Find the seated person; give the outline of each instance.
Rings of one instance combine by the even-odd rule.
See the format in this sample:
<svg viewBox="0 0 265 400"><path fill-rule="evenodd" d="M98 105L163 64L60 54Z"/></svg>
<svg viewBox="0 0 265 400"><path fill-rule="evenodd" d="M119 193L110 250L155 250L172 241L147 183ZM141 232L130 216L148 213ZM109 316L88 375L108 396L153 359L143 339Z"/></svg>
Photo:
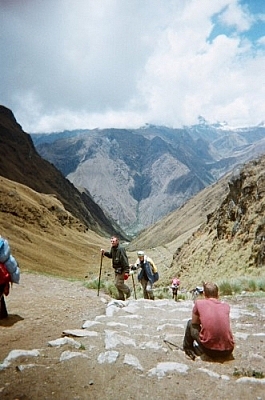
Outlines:
<svg viewBox="0 0 265 400"><path fill-rule="evenodd" d="M183 349L188 356L194 360L196 355L200 355L205 354L211 358L214 359L227 357L231 355L234 349L234 341L230 326L230 307L226 302L221 302L218 298L218 288L216 284L212 283L203 283L204 299L199 299L195 301L192 312L192 319L188 321L183 342ZM193 347L195 343L197 346Z"/></svg>

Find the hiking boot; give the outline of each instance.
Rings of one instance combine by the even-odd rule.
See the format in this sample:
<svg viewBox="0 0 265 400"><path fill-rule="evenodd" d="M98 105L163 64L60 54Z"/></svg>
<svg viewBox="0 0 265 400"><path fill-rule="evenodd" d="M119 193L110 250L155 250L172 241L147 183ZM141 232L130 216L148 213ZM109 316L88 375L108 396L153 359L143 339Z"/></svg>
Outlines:
<svg viewBox="0 0 265 400"><path fill-rule="evenodd" d="M125 301L125 297L123 293L122 292L117 294L119 295L116 297L116 301L117 300Z"/></svg>
<svg viewBox="0 0 265 400"><path fill-rule="evenodd" d="M201 348L197 342L198 341L194 341L193 345L193 349L194 353L198 356L200 356L204 353L203 352Z"/></svg>
<svg viewBox="0 0 265 400"><path fill-rule="evenodd" d="M183 349L185 353L188 357L194 361L196 359L196 355L193 350L187 349Z"/></svg>

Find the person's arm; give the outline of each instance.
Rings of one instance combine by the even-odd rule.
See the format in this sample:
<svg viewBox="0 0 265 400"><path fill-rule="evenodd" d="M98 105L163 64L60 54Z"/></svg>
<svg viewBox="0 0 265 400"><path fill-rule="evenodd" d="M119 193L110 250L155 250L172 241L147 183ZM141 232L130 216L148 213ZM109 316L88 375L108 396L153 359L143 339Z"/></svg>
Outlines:
<svg viewBox="0 0 265 400"><path fill-rule="evenodd" d="M138 270L141 266L138 258L133 265L132 263L130 266L130 267L132 271L134 271Z"/></svg>
<svg viewBox="0 0 265 400"><path fill-rule="evenodd" d="M107 252L109 251L104 251L102 248L102 252L103 256L106 256L108 258L112 258L112 248L111 251Z"/></svg>
<svg viewBox="0 0 265 400"><path fill-rule="evenodd" d="M200 324L201 323L200 320L199 316L197 315L193 312L192 313L192 324Z"/></svg>
<svg viewBox="0 0 265 400"><path fill-rule="evenodd" d="M193 307L192 314L192 324L201 324L201 323L198 310L197 305L197 301L196 301Z"/></svg>

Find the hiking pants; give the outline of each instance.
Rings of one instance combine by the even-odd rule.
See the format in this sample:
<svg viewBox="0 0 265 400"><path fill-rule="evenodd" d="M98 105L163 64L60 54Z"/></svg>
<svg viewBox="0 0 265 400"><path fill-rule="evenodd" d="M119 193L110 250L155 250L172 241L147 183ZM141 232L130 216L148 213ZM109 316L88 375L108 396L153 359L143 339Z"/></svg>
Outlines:
<svg viewBox="0 0 265 400"><path fill-rule="evenodd" d="M1 297L0 306L0 319L3 319L7 317L8 315L6 306L5 302L4 295L5 284L1 285L0 286L0 299Z"/></svg>
<svg viewBox="0 0 265 400"><path fill-rule="evenodd" d="M154 300L153 287L152 283L150 281L143 278L142 277L141 282L140 280L143 289L143 293L144 299L147 299Z"/></svg>
<svg viewBox="0 0 265 400"><path fill-rule="evenodd" d="M129 287L124 283L124 272L120 273L122 274L115 273L115 285L118 291L118 300L125 300L125 294L127 298L129 297L131 292Z"/></svg>

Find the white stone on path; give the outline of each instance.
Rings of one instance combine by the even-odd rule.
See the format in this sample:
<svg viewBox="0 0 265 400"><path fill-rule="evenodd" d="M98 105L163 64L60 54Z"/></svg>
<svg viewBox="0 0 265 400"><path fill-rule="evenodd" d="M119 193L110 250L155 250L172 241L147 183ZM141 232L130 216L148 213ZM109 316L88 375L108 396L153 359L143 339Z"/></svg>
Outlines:
<svg viewBox="0 0 265 400"><path fill-rule="evenodd" d="M64 338L59 338L55 340L47 342L50 347L60 347L64 345L69 345L73 347L78 349L79 348L82 346L81 343L78 342L71 338L67 337L62 337Z"/></svg>
<svg viewBox="0 0 265 400"><path fill-rule="evenodd" d="M158 364L157 365L157 366L148 371L148 376L155 376L155 375L161 378L162 377L166 376L167 373L172 372L177 372L185 374L189 369L189 367L185 364L173 362L162 362Z"/></svg>
<svg viewBox="0 0 265 400"><path fill-rule="evenodd" d="M205 368L198 368L198 370L204 372L210 376L211 377L218 378L216 379L230 380L230 378L226 375L221 375L213 371L209 370Z"/></svg>
<svg viewBox="0 0 265 400"><path fill-rule="evenodd" d="M118 332L107 330L105 330L105 346L106 350L117 347L119 345L126 345L126 346L130 345L134 347L136 347L136 345L135 340L119 334L116 333Z"/></svg>
<svg viewBox="0 0 265 400"><path fill-rule="evenodd" d="M109 303L108 304L106 310L106 315L110 317L114 315L114 313L118 312L120 308L123 308L127 306L128 302L123 301L119 300L114 300Z"/></svg>
<svg viewBox="0 0 265 400"><path fill-rule="evenodd" d="M252 377L242 377L236 380L237 383L250 383L261 384L265 385L265 378L259 379Z"/></svg>
<svg viewBox="0 0 265 400"><path fill-rule="evenodd" d="M97 321L92 321L88 320L86 321L85 321L82 327L84 329L86 329L91 327L95 325L101 324L101 323Z"/></svg>
<svg viewBox="0 0 265 400"><path fill-rule="evenodd" d="M108 322L107 325L108 326L114 327L117 326L128 328L128 324L126 324L118 322L110 321L112 322Z"/></svg>
<svg viewBox="0 0 265 400"><path fill-rule="evenodd" d="M107 363L109 364L114 363L117 359L119 355L119 352L115 351L108 351L104 353L100 353L97 360L98 360L98 363L103 364L103 363Z"/></svg>
<svg viewBox="0 0 265 400"><path fill-rule="evenodd" d="M10 365L12 361L20 357L38 357L40 354L38 350L34 349L35 350L12 350L4 360L2 364L0 364L0 370L2 370L6 368Z"/></svg>
<svg viewBox="0 0 265 400"><path fill-rule="evenodd" d="M61 354L60 358L60 362L61 362L71 359L75 357L78 357L89 358L86 354L78 352L65 351Z"/></svg>
<svg viewBox="0 0 265 400"><path fill-rule="evenodd" d="M130 354L125 354L124 360L124 364L130 365L134 367L139 370L143 371L144 370L137 357L134 356Z"/></svg>
<svg viewBox="0 0 265 400"><path fill-rule="evenodd" d="M63 335L69 336L84 337L94 337L98 336L98 333L94 331L89 331L82 329L74 329L70 330L67 330L63 331Z"/></svg>
<svg viewBox="0 0 265 400"><path fill-rule="evenodd" d="M147 341L149 342L144 342L139 345L139 348L142 349L147 349L158 350L162 348L163 346L161 345L157 342L151 341Z"/></svg>

